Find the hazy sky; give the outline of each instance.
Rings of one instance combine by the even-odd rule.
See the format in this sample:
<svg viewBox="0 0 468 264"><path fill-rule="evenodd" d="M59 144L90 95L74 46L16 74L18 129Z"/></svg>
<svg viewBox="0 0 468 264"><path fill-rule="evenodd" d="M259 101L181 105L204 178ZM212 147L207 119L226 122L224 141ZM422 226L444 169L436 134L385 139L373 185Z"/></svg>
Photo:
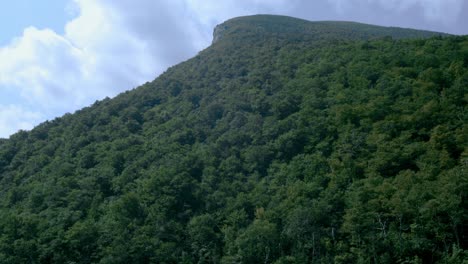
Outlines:
<svg viewBox="0 0 468 264"><path fill-rule="evenodd" d="M278 14L294 16L310 20L347 20L381 25L406 27L446 32L456 34L468 34L468 0L250 0L45 0L16 0L2 2L0 9L0 137L7 137L20 129L30 129L39 123L79 109L107 96L111 97L121 92L135 87L147 81L151 81L168 67L191 57L211 43L213 27L227 19L237 16L256 14Z"/></svg>

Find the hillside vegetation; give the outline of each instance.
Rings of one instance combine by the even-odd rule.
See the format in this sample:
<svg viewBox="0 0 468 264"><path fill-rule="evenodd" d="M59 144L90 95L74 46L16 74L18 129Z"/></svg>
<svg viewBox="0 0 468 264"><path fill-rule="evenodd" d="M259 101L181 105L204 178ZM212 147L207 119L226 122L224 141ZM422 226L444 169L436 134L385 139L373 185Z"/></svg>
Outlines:
<svg viewBox="0 0 468 264"><path fill-rule="evenodd" d="M111 99L102 100L89 107L42 124L28 132L22 131L0 142L0 263L465 263L468 256L468 92L468 36L442 36L436 33L342 22L311 22L279 16L254 16L234 19L217 27L214 43L195 57L169 69L155 80Z"/></svg>

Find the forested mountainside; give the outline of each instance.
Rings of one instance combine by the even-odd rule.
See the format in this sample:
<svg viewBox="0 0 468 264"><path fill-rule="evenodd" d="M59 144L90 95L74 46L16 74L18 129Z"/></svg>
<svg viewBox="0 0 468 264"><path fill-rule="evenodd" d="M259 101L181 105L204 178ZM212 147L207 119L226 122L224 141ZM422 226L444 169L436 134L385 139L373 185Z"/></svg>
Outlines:
<svg viewBox="0 0 468 264"><path fill-rule="evenodd" d="M105 99L79 111L42 124L28 132L22 131L0 142L0 263L465 263L468 258L468 112L468 37L342 22L311 22L285 17L264 15L232 19L217 27L214 43L195 57L169 69L155 80L111 99Z"/></svg>

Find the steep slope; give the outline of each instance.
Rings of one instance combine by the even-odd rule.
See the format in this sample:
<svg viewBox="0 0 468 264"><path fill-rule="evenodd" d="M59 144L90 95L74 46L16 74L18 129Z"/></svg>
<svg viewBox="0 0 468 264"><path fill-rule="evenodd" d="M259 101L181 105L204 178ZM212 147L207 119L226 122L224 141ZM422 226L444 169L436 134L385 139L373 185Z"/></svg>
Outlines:
<svg viewBox="0 0 468 264"><path fill-rule="evenodd" d="M312 22L277 16L255 16L228 20L224 34L218 27L213 45L190 60L169 69L157 79L136 89L41 125L29 132L20 132L0 142L0 263L305 263L309 262L332 263L461 263L467 256L468 161L467 138L468 37L438 37L410 40L384 37L394 30L352 23L330 22ZM418 37L425 32L403 30L407 37ZM314 35L304 28L314 28Z"/></svg>

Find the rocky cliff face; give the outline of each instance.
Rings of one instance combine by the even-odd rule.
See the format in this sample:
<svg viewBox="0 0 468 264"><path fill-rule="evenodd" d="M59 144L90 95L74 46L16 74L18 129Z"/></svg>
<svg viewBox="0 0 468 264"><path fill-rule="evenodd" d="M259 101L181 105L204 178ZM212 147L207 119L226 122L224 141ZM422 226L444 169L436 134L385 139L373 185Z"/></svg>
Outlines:
<svg viewBox="0 0 468 264"><path fill-rule="evenodd" d="M213 33L213 37L212 44L216 43L218 41L223 37L224 33L228 28L228 26L224 24L220 24L215 27Z"/></svg>

